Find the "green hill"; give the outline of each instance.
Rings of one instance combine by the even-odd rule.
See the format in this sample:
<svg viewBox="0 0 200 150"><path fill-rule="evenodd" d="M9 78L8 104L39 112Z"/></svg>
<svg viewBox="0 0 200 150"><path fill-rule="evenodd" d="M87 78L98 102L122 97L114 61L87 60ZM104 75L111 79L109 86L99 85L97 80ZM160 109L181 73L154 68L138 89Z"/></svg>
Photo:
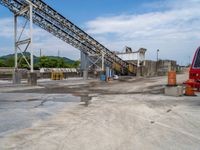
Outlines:
<svg viewBox="0 0 200 150"><path fill-rule="evenodd" d="M75 61L65 57L49 56L44 56L40 57L34 56L34 68L37 69L45 67L43 68L53 68L57 67L62 68L76 68L78 67L80 63L79 61ZM15 55L13 54L8 54L10 55L1 56L0 59L0 67L14 67L14 59ZM21 68L25 68L29 69L29 67L24 59L21 59L22 60L18 62L18 67ZM24 52L23 54L28 60L30 63L30 53L28 52ZM20 52L18 55L19 61L22 57L22 55Z"/></svg>
<svg viewBox="0 0 200 150"><path fill-rule="evenodd" d="M65 57L51 56L47 56L45 57L52 58L56 58L63 59L66 63L71 64L73 64L75 61ZM15 54L7 54L9 55L2 56L1 55L0 60L4 60L4 61L9 59L14 58ZM39 58L41 58L34 55L34 63L38 63L39 62ZM24 56L28 57L31 55L29 54L31 53L27 52L22 53L24 54ZM22 57L22 54L20 53L18 53L18 58Z"/></svg>

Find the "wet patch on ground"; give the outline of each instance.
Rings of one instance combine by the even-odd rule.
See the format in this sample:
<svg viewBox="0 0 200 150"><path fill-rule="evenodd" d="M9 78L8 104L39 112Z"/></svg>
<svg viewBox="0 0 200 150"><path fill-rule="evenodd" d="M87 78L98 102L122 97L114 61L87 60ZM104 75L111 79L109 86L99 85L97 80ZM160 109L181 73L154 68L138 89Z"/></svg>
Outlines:
<svg viewBox="0 0 200 150"><path fill-rule="evenodd" d="M109 86L110 83L102 82L91 82L90 84L76 85L71 85L61 86L55 85L53 86L45 85L44 88L38 89L29 89L21 91L13 91L11 92L18 93L41 93L48 94L50 93L55 94L59 93L60 94L73 94L73 95L82 97L83 96L87 96L90 94L94 94L98 93L102 95L119 94L163 94L164 92L164 88L162 85L148 86L144 88L136 90L136 91L129 92L119 91L112 91L112 89L103 88ZM112 86L118 86L120 83L120 81L117 81L112 83ZM138 81L131 81L131 83L135 82L140 82ZM122 81L125 82L130 83L126 80ZM141 80L143 80L142 78Z"/></svg>
<svg viewBox="0 0 200 150"><path fill-rule="evenodd" d="M70 94L48 94L28 93L0 93L0 123L1 121L0 128L0 138L4 137L4 136L21 129L26 128L31 126L33 122L35 122L39 120L44 120L55 114L60 110L69 104L76 104L80 102L81 101L81 97L72 95Z"/></svg>

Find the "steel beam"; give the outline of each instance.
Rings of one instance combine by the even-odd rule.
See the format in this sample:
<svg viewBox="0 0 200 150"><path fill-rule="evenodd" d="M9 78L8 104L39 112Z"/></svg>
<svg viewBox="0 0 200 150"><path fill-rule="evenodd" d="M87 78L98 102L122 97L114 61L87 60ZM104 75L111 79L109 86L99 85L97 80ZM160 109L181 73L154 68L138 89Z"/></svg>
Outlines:
<svg viewBox="0 0 200 150"><path fill-rule="evenodd" d="M35 71L33 69L34 62L33 61L33 34L32 36L33 28L33 7L31 3L29 4L29 8L30 22L30 46L31 60L31 64L30 64L31 66L30 70L31 68L31 72Z"/></svg>
<svg viewBox="0 0 200 150"><path fill-rule="evenodd" d="M14 43L15 57L15 69L18 69L18 58L17 45L17 17L18 16L14 15Z"/></svg>
<svg viewBox="0 0 200 150"><path fill-rule="evenodd" d="M28 6L22 7L20 9L16 14L15 12L14 19L14 37L15 55L15 69L18 69L18 62L19 64L21 62L22 58L26 61L27 64L30 68L31 72L33 72L33 52L32 47L33 39L32 41L33 35L32 37L33 24L32 13L33 11L32 6L30 3ZM30 37L26 39L21 40L21 38L23 34L27 24L27 19L23 26L18 38L18 18L23 14L29 14L30 21L29 30L29 35ZM24 55L23 52L26 52L29 47L30 51L30 63ZM20 52L22 56L19 60L19 62L18 61L18 52ZM26 45L24 50L22 50L20 46L23 46L21 45Z"/></svg>
<svg viewBox="0 0 200 150"><path fill-rule="evenodd" d="M0 0L0 3L8 8L14 13L18 15L22 16L27 19L30 20L30 34L31 40L30 47L32 50L32 25L33 23L46 30L47 31L60 39L76 48L85 53L92 54L100 54L104 53L104 59L106 64L115 63L119 64L120 65L124 68L128 68L129 63L126 62L119 58L119 57L109 50L104 46L74 24L60 14L44 2L45 1L39 0ZM31 71L33 66L33 60L31 55ZM28 5L30 5L29 9L29 13L28 14L26 10ZM32 55L32 51L31 49L31 53ZM102 68L104 67L102 64Z"/></svg>

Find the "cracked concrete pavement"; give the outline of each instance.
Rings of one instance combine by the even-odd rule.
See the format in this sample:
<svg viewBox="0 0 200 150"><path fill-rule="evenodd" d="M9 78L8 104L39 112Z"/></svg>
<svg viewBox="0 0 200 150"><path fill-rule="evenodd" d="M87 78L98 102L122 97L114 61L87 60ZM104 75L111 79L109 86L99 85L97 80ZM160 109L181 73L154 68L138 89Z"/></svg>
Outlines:
<svg viewBox="0 0 200 150"><path fill-rule="evenodd" d="M166 83L166 77L154 77L152 78L142 78L138 79L134 78L126 79L122 81L112 81L109 83L104 83L92 80L87 81L83 81L79 79L75 80L58 81L53 87L47 86L53 83L47 81L38 83L40 88L27 89L19 91L11 90L0 94L0 107L2 107L2 100L14 101L18 101L29 98L29 102L33 102L33 106L38 106L44 97L49 96L48 103L37 108L29 107L29 103L24 106L20 104L17 109L12 109L12 105L6 105L7 109L1 110L0 119L12 117L19 117L20 111L26 111L22 114L34 113L21 120L29 122L29 124L20 128L10 127L16 130L3 134L0 138L0 149L14 149L53 150L57 149L62 150L131 150L145 149L151 150L186 150L190 149L195 150L199 150L200 144L200 100L199 95L196 97L172 97L163 95L163 87ZM178 83L181 83L187 79L187 74L178 75ZM39 111L51 114L41 118L34 114ZM86 108L81 101L81 98L88 100L91 98L91 102ZM8 112L9 106L13 113ZM5 97L7 93L11 97ZM13 119L13 124L17 120ZM41 101L35 101L37 98Z"/></svg>

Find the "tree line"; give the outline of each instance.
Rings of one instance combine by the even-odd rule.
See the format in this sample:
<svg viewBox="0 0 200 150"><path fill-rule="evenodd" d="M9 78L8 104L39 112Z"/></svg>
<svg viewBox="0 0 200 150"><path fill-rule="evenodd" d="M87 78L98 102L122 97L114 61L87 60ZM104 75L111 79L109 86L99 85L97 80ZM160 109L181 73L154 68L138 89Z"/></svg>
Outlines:
<svg viewBox="0 0 200 150"><path fill-rule="evenodd" d="M68 63L62 58L53 58L46 56L42 56L37 59L36 63L34 63L34 69L47 68L78 68L80 64L80 61L75 61L72 63ZM14 61L15 63L14 57L10 57L6 59L0 59L0 67L14 67ZM18 62L18 67L20 68L24 68L29 69L29 67L25 60L26 59L20 59ZM30 61L30 57L27 57L26 55L26 57L28 61L29 63Z"/></svg>

